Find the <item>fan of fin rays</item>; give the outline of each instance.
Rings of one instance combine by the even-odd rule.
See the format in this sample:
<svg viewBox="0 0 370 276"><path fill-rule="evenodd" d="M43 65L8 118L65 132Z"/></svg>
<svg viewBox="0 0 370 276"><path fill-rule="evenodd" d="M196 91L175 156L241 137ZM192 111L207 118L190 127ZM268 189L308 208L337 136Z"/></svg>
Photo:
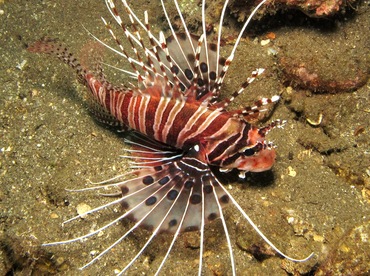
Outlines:
<svg viewBox="0 0 370 276"><path fill-rule="evenodd" d="M107 7L114 19L122 29L131 46L134 53L135 57L131 57L124 48L107 21L102 16L102 20L109 32L119 47L119 49L114 48L101 40L86 29L91 36L100 43L123 58L128 60L132 68L132 71L125 70L102 62L103 64L123 72L138 80L139 89L155 84L153 80L158 79L171 86L175 86L182 92L187 91L187 94L181 93L187 96L191 96L195 90L197 94L197 100L202 101L203 93L210 91L214 97L210 100L207 94L203 99L212 102L216 101L219 94L219 90L234 56L237 47L248 24L256 12L267 0L263 0L253 11L245 23L237 38L231 53L227 59L220 56L220 49L222 25L228 1L225 1L220 18L220 27L218 33L217 44L207 43L205 15L205 0L202 1L202 36L193 35L189 32L179 6L176 0L173 1L178 13L184 29L184 33L176 33L172 25L167 11L164 4L163 0L161 2L166 19L171 30L172 35L166 39L162 31L159 34L159 40L151 33L150 26L148 22L148 13L144 11L144 23L140 20L125 0L121 0L124 6L132 27L133 31L131 32L127 29L113 1L111 0L105 0ZM244 83L243 86L234 96L238 96L254 78L262 73L265 69L259 68L252 73L253 79ZM150 47L146 47L143 38L140 34L138 27L142 28L148 37L150 43ZM169 89L163 92L176 93L176 89ZM144 56L139 53L138 49L143 50ZM147 60L145 63L143 57Z"/></svg>
<svg viewBox="0 0 370 276"><path fill-rule="evenodd" d="M64 224L115 205L121 205L126 209L123 214L93 232L68 240L43 244L48 245L64 244L86 239L103 231L125 218L131 218L135 223L133 227L81 268L85 268L96 262L140 226L151 229L152 234L130 262L117 275L123 275L142 254L158 233L167 232L174 234L172 240L155 274L157 276L165 263L180 233L193 230L199 230L200 234L199 266L198 275L202 273L202 259L204 247L204 230L205 224L217 218L221 220L228 247L232 274L236 276L236 270L232 246L222 209L225 205L232 203L266 243L282 256L290 261L303 262L312 257L313 253L303 259L294 259L281 252L259 229L230 194L215 177L205 160L200 160L192 156L199 156L198 152L202 150L199 145L194 145L184 156L184 152L150 139L134 131L125 142L133 147L128 151L130 155L121 157L132 159L132 172L97 183L93 186L78 190L71 190L75 192L119 187L120 192L111 195L122 197L65 221ZM176 0L174 2L185 31L184 38L177 35L172 26L163 1L161 3L172 33L170 41L161 32L159 40L151 34L148 22L148 16L145 11L145 20L143 24L124 0L122 2L132 24L133 33L127 30L112 0L106 0L106 4L116 22L121 26L135 53L135 59L129 56L106 21L101 18L121 50L115 49L93 36L97 40L112 51L127 59L133 68L133 72L118 69L138 79L140 85L144 87L152 84L151 79L160 78L169 85L178 87L180 93L186 89L193 88L198 94L198 100L202 98L202 91L211 91L217 100L219 90L243 33L252 17L266 0L262 1L253 11L245 23L228 58L220 62L220 48L209 47L207 43L205 20L205 1L202 2L202 10L203 34L199 37L192 35L188 30ZM136 25L139 25L149 37L152 49L146 48ZM222 25L228 1L226 1L221 13L217 45L220 45ZM144 63L136 48L142 49L148 62ZM194 64L189 64L188 51L195 57ZM145 76L140 73L137 66L144 72Z"/></svg>

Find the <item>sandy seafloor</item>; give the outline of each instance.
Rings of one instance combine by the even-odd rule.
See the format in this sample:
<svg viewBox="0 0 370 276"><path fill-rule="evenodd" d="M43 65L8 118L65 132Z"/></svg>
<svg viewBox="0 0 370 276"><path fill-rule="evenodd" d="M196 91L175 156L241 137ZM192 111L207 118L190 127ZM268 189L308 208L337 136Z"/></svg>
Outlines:
<svg viewBox="0 0 370 276"><path fill-rule="evenodd" d="M292 16L281 15L270 21L278 25L257 26L262 22L256 22L254 28L262 30L242 41L222 91L227 96L239 86L255 67L264 67L267 71L235 102L234 107L241 107L262 96L266 97L282 93L282 97L268 121L280 118L288 121L285 128L272 131L267 137L277 145L278 157L272 171L262 174L249 175L246 182L226 183L239 203L266 235L283 251L293 257L302 258L314 251L315 256L305 263L295 264L276 256L253 231L234 208L227 208L225 214L233 246L238 275L335 274L366 274L370 269L370 224L370 182L370 130L370 83L352 92L324 93L301 89L288 81L282 82L283 76L277 60L282 56L294 56L304 64L311 63L326 78L336 78L344 81L356 66L369 70L369 4L363 0L356 13L326 20L324 26L299 14L302 19L292 23ZM144 230L138 230L98 262L82 271L77 269L129 229L130 223L124 222L94 238L71 244L42 248L42 243L67 239L87 233L120 213L119 205L95 217L90 217L62 226L62 222L76 215L76 205L84 203L92 207L111 201L93 192L73 193L65 190L83 188L88 180L99 181L129 170L127 161L119 158L125 147L122 137L96 123L88 111L82 96L86 89L79 85L72 70L49 57L28 53L24 46L46 35L64 41L78 57L81 48L88 49L95 45L83 26L106 41L111 41L99 17L110 18L103 1L4 1L0 2L0 78L1 82L0 111L0 269L0 275L112 275L132 259L150 234ZM227 246L220 221L216 221L206 228L203 275L231 275ZM196 275L199 258L198 238L196 232L180 236L163 270L163 275ZM170 235L161 235L130 268L128 275L152 275L159 265L170 242ZM144 9L148 9L154 34L163 26L160 3L138 0L133 2L133 9L142 16ZM126 62L107 51L102 60L121 66ZM277 37L267 46L260 45L265 33L273 31ZM108 70L107 75L114 81L128 82L126 77ZM235 37L240 26L231 23L228 32ZM317 127L309 123L317 121L321 113L323 120ZM277 56L266 54L269 47L277 51ZM261 259L254 258L260 253Z"/></svg>

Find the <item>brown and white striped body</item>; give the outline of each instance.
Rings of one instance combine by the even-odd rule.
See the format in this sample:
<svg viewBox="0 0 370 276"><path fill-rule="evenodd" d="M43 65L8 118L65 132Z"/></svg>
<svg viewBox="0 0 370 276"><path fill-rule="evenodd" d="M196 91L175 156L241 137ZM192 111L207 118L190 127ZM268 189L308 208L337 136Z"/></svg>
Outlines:
<svg viewBox="0 0 370 276"><path fill-rule="evenodd" d="M218 160L223 160L228 157L230 152L238 152L240 149L253 146L256 142L248 139L248 131L255 131L250 124L235 117L227 112L221 111L217 108L211 108L200 102L187 102L184 96L176 97L169 97L158 95L152 91L161 91L162 88L159 83L144 90L130 90L124 93L111 89L105 88L103 84L92 76L86 78L94 96L101 105L123 124L153 139L177 148L186 150L195 144L200 143L205 147L210 164ZM221 146L224 151L220 152Z"/></svg>
<svg viewBox="0 0 370 276"><path fill-rule="evenodd" d="M132 33L126 28L115 5L112 0L106 0L107 7L130 43L134 58L130 56L117 38L109 24L102 19L118 46L118 50L96 38L101 43L128 61L134 71L126 73L137 78L138 83L136 87L115 86L108 82L101 74L92 72L83 67L65 47L51 40L46 39L38 41L28 48L32 52L53 54L76 70L80 82L88 87L92 110L98 120L113 125L117 125L131 131L126 142L134 148L128 151L132 154L124 157L133 159L131 176L128 180L125 174L103 182L98 186L81 190L101 189L111 187L119 188L121 198L103 206L99 206L87 213L94 213L115 204L120 204L126 211L111 222L90 233L71 240L51 243L46 245L62 244L87 238L100 232L126 218L132 219L136 224L120 238L83 267L84 268L98 260L116 245L140 226L150 229L153 233L138 253L119 274L123 274L142 253L159 232L168 232L173 234L173 239L157 271L161 270L180 232L199 230L201 238L200 249L199 276L202 271L202 265L204 226L217 218L221 219L229 250L231 270L234 276L236 272L232 247L222 209L230 203L236 207L262 238L280 254L286 258L295 261L306 261L290 258L277 249L261 232L227 190L223 187L214 174L210 167L218 167L221 172L238 169L242 178L247 171L258 172L270 169L274 162L276 153L271 144L264 139L268 131L275 127L281 127L284 122L276 121L262 128L251 125L250 120L263 111L262 107L277 101L279 97L275 96L270 99L263 98L250 107L238 110L225 110L228 106L264 69L256 69L252 74L230 98L219 101L221 86L242 35L251 17L264 2L259 4L245 23L228 58L220 58L220 44L223 19L227 5L226 1L221 14L217 45L208 43L205 25L205 0L202 4L203 32L201 36L191 35L184 23L185 33L176 34L173 29L163 2L163 11L173 33L166 40L161 32L158 40L151 34L146 13L144 23L140 21L125 0L121 0L131 23ZM139 29L146 34L151 47L146 47ZM182 23L184 21L178 3L174 0ZM81 216L76 216L66 222L74 220Z"/></svg>

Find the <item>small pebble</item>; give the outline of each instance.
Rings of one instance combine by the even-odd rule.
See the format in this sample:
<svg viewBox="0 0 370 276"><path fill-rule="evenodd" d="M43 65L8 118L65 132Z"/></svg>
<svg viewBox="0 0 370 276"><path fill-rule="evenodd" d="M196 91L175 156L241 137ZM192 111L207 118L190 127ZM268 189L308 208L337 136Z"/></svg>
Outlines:
<svg viewBox="0 0 370 276"><path fill-rule="evenodd" d="M270 32L266 34L266 38L273 40L276 38L276 34L272 32Z"/></svg>
<svg viewBox="0 0 370 276"><path fill-rule="evenodd" d="M266 40L261 40L260 44L263 46L268 45L270 43L270 39L264 39Z"/></svg>
<svg viewBox="0 0 370 276"><path fill-rule="evenodd" d="M56 266L61 266L65 261L66 260L62 257L57 257L59 258L56 258L55 262Z"/></svg>
<svg viewBox="0 0 370 276"><path fill-rule="evenodd" d="M18 64L16 66L17 69L22 70L23 70L23 69L25 66L27 62L27 60L24 60L22 61Z"/></svg>
<svg viewBox="0 0 370 276"><path fill-rule="evenodd" d="M314 241L316 241L323 242L324 241L324 237L316 234L315 233L313 237Z"/></svg>
<svg viewBox="0 0 370 276"><path fill-rule="evenodd" d="M267 54L270 55L276 56L277 55L277 51L274 49L270 47L267 49Z"/></svg>
<svg viewBox="0 0 370 276"><path fill-rule="evenodd" d="M85 213L91 210L91 207L88 205L84 203L79 203L81 204L78 204L76 208L78 215L80 215L81 218L85 218L87 217L87 213L86 215Z"/></svg>
<svg viewBox="0 0 370 276"><path fill-rule="evenodd" d="M59 217L56 213L51 213L50 216L50 218L55 219Z"/></svg>
<svg viewBox="0 0 370 276"><path fill-rule="evenodd" d="M289 176L294 177L297 175L296 171L290 166L288 168L289 173L288 171L288 174Z"/></svg>

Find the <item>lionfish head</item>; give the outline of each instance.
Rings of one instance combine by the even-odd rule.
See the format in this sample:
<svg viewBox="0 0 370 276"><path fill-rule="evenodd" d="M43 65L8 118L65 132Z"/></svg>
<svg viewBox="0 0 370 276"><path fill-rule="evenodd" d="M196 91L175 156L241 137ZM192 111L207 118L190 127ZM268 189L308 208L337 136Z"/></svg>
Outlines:
<svg viewBox="0 0 370 276"><path fill-rule="evenodd" d="M281 129L287 121L276 120L264 127L260 128L253 126L249 129L247 137L246 146L239 149L236 153L231 155L228 159L223 162L222 167L222 171L227 171L233 169L237 169L241 172L239 177L244 178L245 172L260 172L268 170L272 167L275 161L276 156L276 152L272 143L266 140L265 139L266 134L272 129L276 127Z"/></svg>
<svg viewBox="0 0 370 276"><path fill-rule="evenodd" d="M272 129L276 127L282 128L286 121L277 120L262 128L252 127L248 132L248 146L244 148L240 151L240 157L236 159L234 163L235 167L241 171L260 172L268 170L271 168L275 161L276 156L276 152L273 147L272 143L265 140L265 135Z"/></svg>

